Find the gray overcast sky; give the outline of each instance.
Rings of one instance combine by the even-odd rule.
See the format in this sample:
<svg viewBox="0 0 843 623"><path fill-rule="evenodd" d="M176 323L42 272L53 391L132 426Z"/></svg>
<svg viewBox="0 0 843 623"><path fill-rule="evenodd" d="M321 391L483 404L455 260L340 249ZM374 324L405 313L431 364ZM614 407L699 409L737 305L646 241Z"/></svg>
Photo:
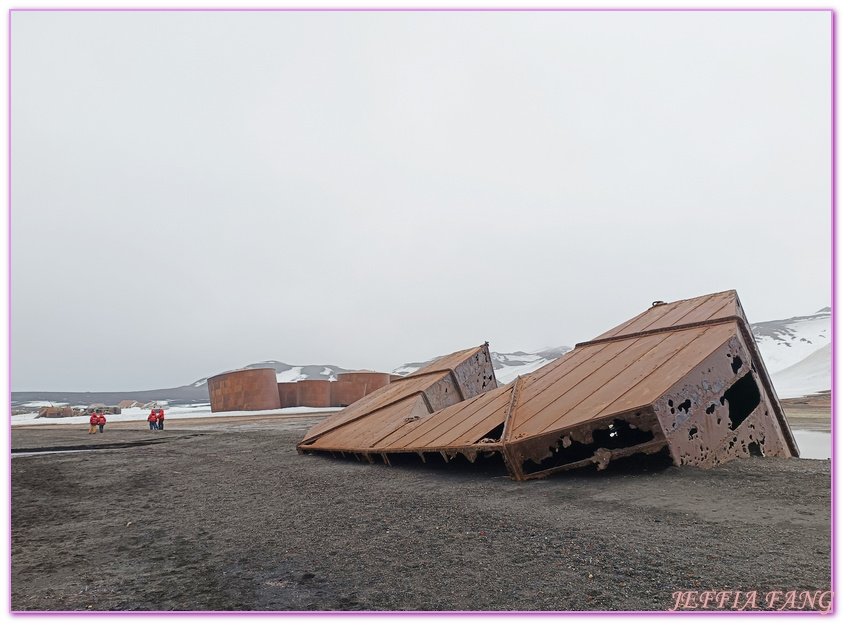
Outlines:
<svg viewBox="0 0 843 623"><path fill-rule="evenodd" d="M13 11L11 21L11 368L12 390L128 390L175 386L263 359L382 370L483 343L498 351L529 350L587 340L646 309L654 299L673 300L736 288L752 322L809 314L831 303L831 12L196 12Z"/></svg>

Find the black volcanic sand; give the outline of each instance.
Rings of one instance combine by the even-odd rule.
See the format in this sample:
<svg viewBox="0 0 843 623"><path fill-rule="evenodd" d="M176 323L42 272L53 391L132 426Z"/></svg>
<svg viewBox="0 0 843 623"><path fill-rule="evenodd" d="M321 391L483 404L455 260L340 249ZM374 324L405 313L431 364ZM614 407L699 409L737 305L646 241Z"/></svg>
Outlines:
<svg viewBox="0 0 843 623"><path fill-rule="evenodd" d="M171 420L162 432L143 431L144 422L107 425L105 434L88 435L86 426L13 427L12 450L114 443L122 447L12 458L11 610L663 610L673 607L678 590L757 590L761 608L764 594L772 590L827 591L830 586L830 462L757 458L736 461L715 469L677 468L658 461L614 463L606 471L582 470L528 482L511 482L499 463L422 465L416 460L394 467L296 453L295 444L318 418L255 417L232 420Z"/></svg>

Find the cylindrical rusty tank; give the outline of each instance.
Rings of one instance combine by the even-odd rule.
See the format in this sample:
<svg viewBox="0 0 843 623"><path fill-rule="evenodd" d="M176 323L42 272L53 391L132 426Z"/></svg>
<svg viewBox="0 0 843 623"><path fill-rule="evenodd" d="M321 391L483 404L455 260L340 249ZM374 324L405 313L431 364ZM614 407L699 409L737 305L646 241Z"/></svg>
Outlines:
<svg viewBox="0 0 843 623"><path fill-rule="evenodd" d="M331 407L331 381L325 380L301 380L296 383L297 387L297 396L298 406L321 407Z"/></svg>
<svg viewBox="0 0 843 623"><path fill-rule="evenodd" d="M366 383L366 388L365 393L368 394L390 383L390 374L386 373L382 373L365 370L361 370L337 374L337 381L352 381L358 383Z"/></svg>
<svg viewBox="0 0 843 623"><path fill-rule="evenodd" d="M243 369L217 375L208 379L208 387L212 412L237 411L254 411L280 408L280 402L277 384L276 373L274 369Z"/></svg>
<svg viewBox="0 0 843 623"><path fill-rule="evenodd" d="M338 380L331 383L331 406L338 407L345 407L364 397L366 393L367 383L348 380Z"/></svg>
<svg viewBox="0 0 843 623"><path fill-rule="evenodd" d="M294 407L299 406L297 395L297 382L283 382L277 384L280 403L281 408Z"/></svg>

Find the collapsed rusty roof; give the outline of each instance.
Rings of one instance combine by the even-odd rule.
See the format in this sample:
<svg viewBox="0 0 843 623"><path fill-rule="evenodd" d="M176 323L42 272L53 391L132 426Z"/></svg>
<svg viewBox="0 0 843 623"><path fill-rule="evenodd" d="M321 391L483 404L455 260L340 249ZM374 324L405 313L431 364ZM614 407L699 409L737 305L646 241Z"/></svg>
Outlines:
<svg viewBox="0 0 843 623"><path fill-rule="evenodd" d="M500 388L495 383L487 345L446 356L396 383L390 384L312 428L297 448L302 452L352 453L370 459L403 453L440 454L447 460L461 454L473 461L479 453L500 453L513 477L519 480L545 476L556 471L595 464L601 469L611 460L638 453L669 452L675 465L690 464L708 467L749 455L798 456L798 450L734 290L667 304L658 302L645 312L569 352L536 371Z"/></svg>

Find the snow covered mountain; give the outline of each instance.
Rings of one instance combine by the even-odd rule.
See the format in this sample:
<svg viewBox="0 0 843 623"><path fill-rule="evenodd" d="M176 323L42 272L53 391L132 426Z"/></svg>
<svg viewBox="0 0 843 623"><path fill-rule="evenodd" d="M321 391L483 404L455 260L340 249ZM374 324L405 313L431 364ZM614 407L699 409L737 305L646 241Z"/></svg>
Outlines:
<svg viewBox="0 0 843 623"><path fill-rule="evenodd" d="M314 379L329 380L336 380L337 374L349 372L352 371L335 365L312 365L294 366L277 361L273 360L249 364L239 369L273 368L276 372L277 382L294 382L302 380ZM190 386L194 387L202 387L207 385L207 377L197 381Z"/></svg>
<svg viewBox="0 0 843 623"><path fill-rule="evenodd" d="M832 382L831 369L831 309L825 308L812 315L752 324L752 329L779 398L792 398L830 390ZM122 392L11 392L12 407L33 401L81 405L97 402L116 404L125 399L142 401L165 400L173 404L189 404L208 401L207 377L188 385L165 389ZM500 385L507 384L517 377L534 371L570 351L569 347L561 346L533 352L491 353L496 376ZM244 366L248 368L273 368L278 382L289 382L307 379L337 379L337 374L351 371L335 365L291 365L276 361L264 361ZM394 374L407 375L436 359L423 362L407 363L393 371Z"/></svg>
<svg viewBox="0 0 843 623"><path fill-rule="evenodd" d="M831 390L831 308L824 308L813 315L756 323L751 326L766 366L780 398L796 397ZM499 385L507 384L520 375L529 374L571 350L567 345L539 350L532 353L517 351L510 353L491 352L495 374ZM321 379L336 380L336 374L351 371L334 365L301 365L295 366L272 360L250 364L244 368L275 368L278 382L291 382L308 379ZM438 357L425 361L407 363L393 370L392 374L405 376L435 361ZM205 386L208 381L206 377L191 385L197 388Z"/></svg>
<svg viewBox="0 0 843 623"><path fill-rule="evenodd" d="M756 341L779 398L791 398L830 390L832 382L831 367L831 309L827 307L812 315L795 317L788 319L751 324Z"/></svg>
<svg viewBox="0 0 843 623"><path fill-rule="evenodd" d="M752 330L768 371L772 374L790 367L831 343L831 309L827 307L810 316L801 316L788 319L756 323L751 325Z"/></svg>
<svg viewBox="0 0 843 623"><path fill-rule="evenodd" d="M751 327L766 367L771 376L778 398L792 398L830 390L832 381L831 372L831 309L827 307L812 315L795 317L789 319L754 323ZM532 372L569 351L569 346L529 353L518 351L511 353L492 353L495 372L499 385L507 384L519 376ZM408 363L393 371L394 374L407 375L435 360L435 358L425 362Z"/></svg>
<svg viewBox="0 0 843 623"><path fill-rule="evenodd" d="M534 371L554 360L571 350L567 345L529 353L518 351L511 353L503 353L491 352L495 376L499 385L504 385L510 382L520 375L524 375ZM438 356L427 361L408 363L392 371L393 374L405 376L435 361Z"/></svg>

